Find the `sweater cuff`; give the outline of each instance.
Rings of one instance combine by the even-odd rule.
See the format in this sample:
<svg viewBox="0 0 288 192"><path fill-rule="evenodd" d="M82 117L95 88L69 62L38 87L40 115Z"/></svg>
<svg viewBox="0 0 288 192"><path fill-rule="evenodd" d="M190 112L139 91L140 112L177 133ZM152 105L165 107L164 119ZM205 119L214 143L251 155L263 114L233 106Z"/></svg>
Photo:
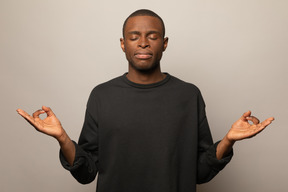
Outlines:
<svg viewBox="0 0 288 192"><path fill-rule="evenodd" d="M224 157L222 159L218 160L216 156L217 148L217 147L220 142L219 140L218 142L217 142L209 148L208 153L209 154L207 154L209 158L208 163L211 167L218 172L222 170L231 160L233 156L233 149Z"/></svg>
<svg viewBox="0 0 288 192"><path fill-rule="evenodd" d="M59 152L59 156L61 164L63 167L64 168L69 171L72 171L76 169L84 163L84 160L83 155L84 157L83 151L78 145L75 141L72 140L73 143L75 147L75 158L73 164L73 166L70 165L64 156L60 148Z"/></svg>

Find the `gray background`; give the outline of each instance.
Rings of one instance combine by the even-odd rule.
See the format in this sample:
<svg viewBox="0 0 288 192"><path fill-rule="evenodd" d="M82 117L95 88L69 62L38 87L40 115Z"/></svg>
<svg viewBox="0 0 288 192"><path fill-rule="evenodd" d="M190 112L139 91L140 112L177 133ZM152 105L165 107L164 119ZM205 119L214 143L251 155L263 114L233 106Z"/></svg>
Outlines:
<svg viewBox="0 0 288 192"><path fill-rule="evenodd" d="M51 106L72 139L77 140L82 126L87 99L93 87L127 71L127 63L120 47L121 30L124 19L132 12L140 8L148 8L154 10L164 19L167 29L167 36L171 39L162 61L162 70L189 82L196 84L201 90L206 102L209 121L215 141L221 139L229 129L232 123L248 110L262 120L271 116L277 118L270 127L255 138L237 143L235 147L235 155L232 162L211 182L198 187L198 192L214 191L255 192L287 191L287 163L288 159L286 138L288 133L285 121L287 117L288 28L288 0L196 0L160 1L152 0L138 1L46 0L0 0L0 42L1 130L0 190L6 192L23 191L27 192L34 191L48 192L55 191L71 192L82 191L95 191L96 182L85 186L77 183L70 174L61 167L58 158L58 143L53 139L36 131L17 114L15 110L20 107L32 114L43 105Z"/></svg>

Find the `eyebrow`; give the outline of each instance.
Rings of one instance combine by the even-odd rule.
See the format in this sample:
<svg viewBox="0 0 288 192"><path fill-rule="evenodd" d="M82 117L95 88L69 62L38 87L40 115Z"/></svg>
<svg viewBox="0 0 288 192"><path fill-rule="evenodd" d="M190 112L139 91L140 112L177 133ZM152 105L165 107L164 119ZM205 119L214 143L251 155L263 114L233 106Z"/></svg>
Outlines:
<svg viewBox="0 0 288 192"><path fill-rule="evenodd" d="M131 31L127 33L130 34L134 34L138 35L142 34L138 31Z"/></svg>
<svg viewBox="0 0 288 192"><path fill-rule="evenodd" d="M159 31L150 31L146 34L148 35L153 34L157 34L161 35ZM128 34L133 34L140 35L142 34L138 31L129 31Z"/></svg>

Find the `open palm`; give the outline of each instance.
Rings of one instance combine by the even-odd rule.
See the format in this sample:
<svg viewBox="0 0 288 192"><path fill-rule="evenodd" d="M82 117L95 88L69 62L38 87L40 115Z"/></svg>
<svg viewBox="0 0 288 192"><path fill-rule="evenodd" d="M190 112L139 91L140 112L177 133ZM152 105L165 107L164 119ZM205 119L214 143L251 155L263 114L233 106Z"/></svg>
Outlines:
<svg viewBox="0 0 288 192"><path fill-rule="evenodd" d="M242 140L248 138L250 138L258 134L259 133L269 125L274 119L275 118L271 117L267 119L260 123L260 122L256 117L252 116L251 115L251 111L247 111L249 112L244 113L241 118L234 123L228 133L227 136L230 141L235 141ZM250 124L249 122L250 121L254 124Z"/></svg>
<svg viewBox="0 0 288 192"><path fill-rule="evenodd" d="M17 109L17 112L33 126L36 130L51 136L58 138L63 134L64 130L62 127L60 122L51 109L47 107L43 106L42 109L43 110L37 110L36 113L35 111L31 117L28 113L21 109ZM46 118L42 120L39 116L39 115L44 114L44 113L48 114Z"/></svg>

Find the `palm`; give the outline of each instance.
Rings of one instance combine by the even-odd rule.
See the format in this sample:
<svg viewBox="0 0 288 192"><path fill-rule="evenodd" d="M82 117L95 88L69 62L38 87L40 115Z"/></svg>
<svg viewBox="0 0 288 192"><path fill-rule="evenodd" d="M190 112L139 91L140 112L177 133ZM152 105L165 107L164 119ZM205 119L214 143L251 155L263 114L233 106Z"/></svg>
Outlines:
<svg viewBox="0 0 288 192"><path fill-rule="evenodd" d="M242 117L234 123L228 133L228 136L229 140L234 141L242 140L243 139L250 138L258 134L259 133L269 125L269 124L275 119L271 117L260 123L259 124L259 120L255 117L251 116L250 117L251 113L249 110L248 112L244 113ZM254 123L252 124L251 124L247 121L251 121Z"/></svg>
<svg viewBox="0 0 288 192"><path fill-rule="evenodd" d="M43 106L43 110L39 110L34 113L33 112L33 116L31 116L27 113L24 111L20 109L17 110L20 115L25 119L37 130L48 135L52 136L56 138L61 136L62 135L64 130L63 129L60 122L50 108L44 107ZM47 113L47 117L46 118L42 120L39 116L40 114L44 114L42 113Z"/></svg>
<svg viewBox="0 0 288 192"><path fill-rule="evenodd" d="M61 126L61 125L58 119L54 116L50 117L51 116L48 116L43 120L39 118L35 119L35 123L38 127L38 130L42 132L46 133L50 135L57 135L57 131L59 126Z"/></svg>
<svg viewBox="0 0 288 192"><path fill-rule="evenodd" d="M251 137L255 134L256 126L257 125L252 125L247 122L249 121L244 121L239 119L239 120L235 122L232 126L232 127L229 132L230 132L230 136L231 136L233 140L242 140L242 139Z"/></svg>

